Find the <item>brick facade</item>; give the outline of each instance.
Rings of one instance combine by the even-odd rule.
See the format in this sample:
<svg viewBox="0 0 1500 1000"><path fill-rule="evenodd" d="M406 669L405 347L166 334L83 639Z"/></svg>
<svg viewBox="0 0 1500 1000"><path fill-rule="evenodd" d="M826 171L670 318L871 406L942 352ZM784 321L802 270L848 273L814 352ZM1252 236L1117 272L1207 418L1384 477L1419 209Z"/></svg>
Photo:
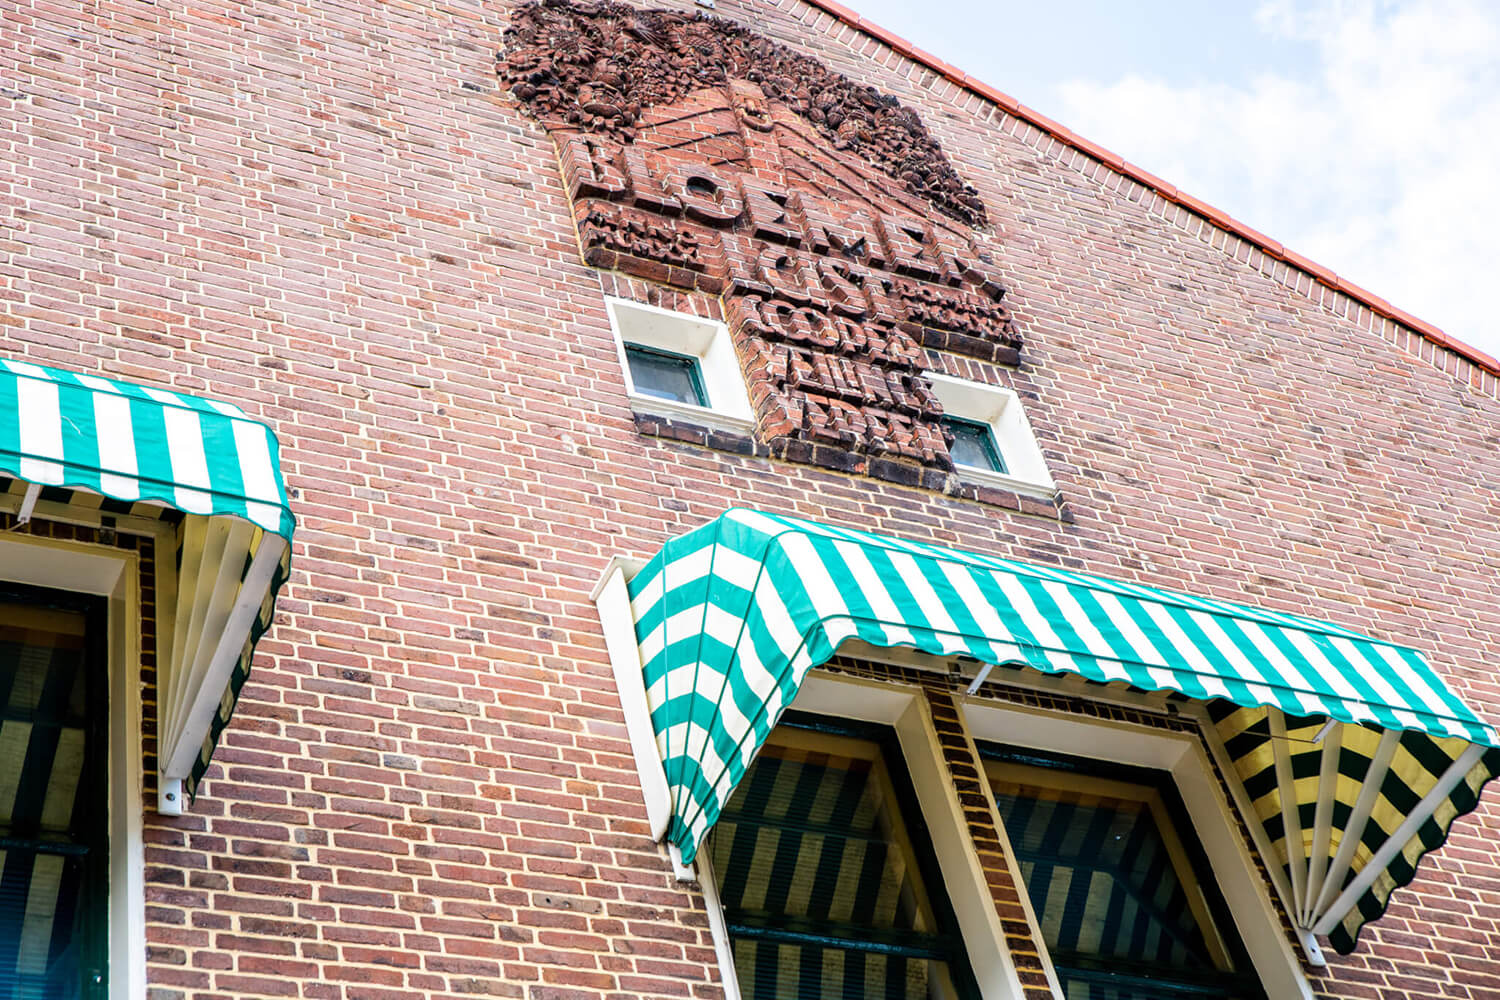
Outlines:
<svg viewBox="0 0 1500 1000"><path fill-rule="evenodd" d="M717 11L915 108L962 178L978 190L1025 348L1019 368L930 350L930 367L1015 389L1040 440L1063 504L945 494L771 457L747 441L708 441L632 417L603 301L611 293L714 317L719 302L585 265L551 137L496 80L495 56L513 9L507 2L138 2L0 4L0 354L232 400L276 427L298 523L292 579L198 799L182 818L145 817L149 995L363 998L719 996L704 901L652 842L590 589L612 555L639 558L733 504L757 507L1310 614L1421 648L1469 702L1496 719L1500 702L1500 381L1481 368L801 0L719 0ZM1500 812L1491 793L1346 956L1310 977L1327 998L1500 996Z"/></svg>

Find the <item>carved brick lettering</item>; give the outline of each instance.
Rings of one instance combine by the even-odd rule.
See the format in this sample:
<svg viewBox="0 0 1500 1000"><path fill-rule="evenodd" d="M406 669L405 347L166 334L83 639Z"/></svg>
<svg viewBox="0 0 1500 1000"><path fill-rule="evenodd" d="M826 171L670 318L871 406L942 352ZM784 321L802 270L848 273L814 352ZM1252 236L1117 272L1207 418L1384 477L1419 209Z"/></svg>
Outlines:
<svg viewBox="0 0 1500 1000"><path fill-rule="evenodd" d="M576 135L559 142L559 157L565 182L573 199L598 198L617 200L623 199L628 195L629 184L618 162L621 149L618 145L584 135Z"/></svg>
<svg viewBox="0 0 1500 1000"><path fill-rule="evenodd" d="M741 184L745 205L749 215L754 236L800 246L802 238L802 232L789 205L790 193L752 178L741 178Z"/></svg>
<svg viewBox="0 0 1500 1000"><path fill-rule="evenodd" d="M939 273L936 257L930 247L932 237L928 226L920 220L884 215L879 218L880 231L888 253L891 268L899 274L908 275L926 280L937 280Z"/></svg>
<svg viewBox="0 0 1500 1000"><path fill-rule="evenodd" d="M701 271L705 265L699 240L691 231L657 224L648 215L632 213L602 204L596 204L580 222L580 231L586 250L600 250L639 258L643 262L659 262L669 267ZM598 266L607 266L590 260Z"/></svg>
<svg viewBox="0 0 1500 1000"><path fill-rule="evenodd" d="M741 329L757 338L811 346L825 350L842 350L842 330L836 320L820 310L799 307L785 301L768 302L756 296L741 300L740 307L735 314Z"/></svg>
<svg viewBox="0 0 1500 1000"><path fill-rule="evenodd" d="M945 288L929 284L900 280L893 284L893 292L901 301L906 318L920 326L978 334L988 330L1001 330L1011 322L1008 310L989 299L965 290Z"/></svg>
<svg viewBox="0 0 1500 1000"><path fill-rule="evenodd" d="M516 8L497 70L517 98L551 130L597 132L627 143L635 141L644 109L675 104L706 87L725 87L725 107L747 124L769 132L776 104L808 121L834 149L849 153L853 162L868 165L963 226L978 227L986 224L983 202L961 178L915 114L901 104L831 70L814 59L792 51L734 23L667 10L644 10L620 2L571 3L554 0ZM817 93L816 102L801 95Z"/></svg>
<svg viewBox="0 0 1500 1000"><path fill-rule="evenodd" d="M744 201L735 189L734 183L725 175L709 167L700 165L677 165L667 176L668 188L680 203L687 217L715 226L731 226L744 214Z"/></svg>
<svg viewBox="0 0 1500 1000"><path fill-rule="evenodd" d="M803 218L809 247L816 253L837 256L882 269L886 263L884 248L878 235L874 219L866 212L852 211L840 219L829 201L798 191L793 196L792 206Z"/></svg>
<svg viewBox="0 0 1500 1000"><path fill-rule="evenodd" d="M825 258L817 259L816 266L819 283L831 310L854 319L862 319L871 313L871 305L860 286L853 277L850 263Z"/></svg>
<svg viewBox="0 0 1500 1000"><path fill-rule="evenodd" d="M675 216L682 211L682 203L668 192L662 180L652 172L642 151L633 147L626 147L622 150L620 161L629 182L632 202L637 207L664 215Z"/></svg>
<svg viewBox="0 0 1500 1000"><path fill-rule="evenodd" d="M919 118L896 102L739 27L713 18L611 3L550 0L517 8L499 70L516 96L553 134L587 263L678 287L720 293L762 435L774 455L845 471L868 471L907 483L930 483L951 467L939 404L926 375L927 349L960 352L1003 363L1018 362L1021 341L984 244L984 206L925 132Z"/></svg>
<svg viewBox="0 0 1500 1000"><path fill-rule="evenodd" d="M730 269L730 287L733 292L778 298L796 304L825 308L827 303L817 271L815 258L786 246L749 240L738 234L724 234L724 246Z"/></svg>

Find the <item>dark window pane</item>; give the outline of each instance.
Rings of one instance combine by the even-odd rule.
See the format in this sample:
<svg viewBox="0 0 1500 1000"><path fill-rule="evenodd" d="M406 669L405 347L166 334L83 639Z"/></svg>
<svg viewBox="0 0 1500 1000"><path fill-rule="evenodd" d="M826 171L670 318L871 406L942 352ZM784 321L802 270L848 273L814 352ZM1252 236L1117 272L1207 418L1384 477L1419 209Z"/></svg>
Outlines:
<svg viewBox="0 0 1500 1000"><path fill-rule="evenodd" d="M625 349L632 382L637 393L657 398L703 406L707 405L706 395L703 390L698 360L692 357L635 345L627 345Z"/></svg>
<svg viewBox="0 0 1500 1000"><path fill-rule="evenodd" d="M104 747L104 665L97 652L97 621L84 612L0 596L0 996L8 998L62 998L103 996L106 878Z"/></svg>
<svg viewBox="0 0 1500 1000"><path fill-rule="evenodd" d="M955 998L971 996L972 977L923 827L910 819L914 805L902 764L876 740L791 728L785 723L776 730L727 804L707 847L728 921L741 993L747 998Z"/></svg>
<svg viewBox="0 0 1500 1000"><path fill-rule="evenodd" d="M1001 760L988 764L990 784L1049 952L1069 1000L1121 1000L1128 997L1184 996L1255 997L1263 995L1244 973L1243 949L1225 919L1222 901L1192 860L1202 854L1185 823L1176 822L1158 786L1134 784L1079 771L1030 766Z"/></svg>
<svg viewBox="0 0 1500 1000"><path fill-rule="evenodd" d="M957 465L979 468L1001 473L1008 471L996 444L992 428L986 424L959 418L949 417L944 419L944 424L953 435L954 442L950 449L950 456Z"/></svg>

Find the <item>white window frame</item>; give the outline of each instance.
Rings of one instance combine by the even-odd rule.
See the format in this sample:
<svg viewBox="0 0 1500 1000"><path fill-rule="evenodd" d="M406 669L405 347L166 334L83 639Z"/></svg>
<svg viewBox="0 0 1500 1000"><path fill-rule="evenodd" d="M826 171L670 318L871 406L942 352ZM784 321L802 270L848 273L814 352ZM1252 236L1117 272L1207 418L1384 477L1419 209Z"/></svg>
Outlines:
<svg viewBox="0 0 1500 1000"><path fill-rule="evenodd" d="M973 738L1077 757L1167 771L1182 799L1255 971L1268 997L1307 1000L1314 996L1296 952L1239 829L1201 741L1191 734L1167 731L1051 710L1007 704L978 697L961 698L961 710ZM1011 869L1020 872L997 809L996 824ZM1024 890L1021 895L1036 942L1042 942L1040 926ZM1055 686L1044 682L1036 685L1019 684L1047 691ZM994 811L993 796L986 782L985 793Z"/></svg>
<svg viewBox="0 0 1500 1000"><path fill-rule="evenodd" d="M962 379L930 371L927 376L947 416L959 418L986 425L992 433L996 448L1006 464L1007 472L966 465L955 465L960 479L971 483L1049 499L1055 496L1057 489L1017 394L1009 388Z"/></svg>
<svg viewBox="0 0 1500 1000"><path fill-rule="evenodd" d="M107 546L43 538L20 533L0 534L0 579L13 583L106 597L109 694L109 889L108 914L109 997L113 1000L139 1000L146 992L146 958L144 870L142 737L139 674L141 647L140 571L138 554ZM157 523L148 532L156 536L156 552L171 552Z"/></svg>
<svg viewBox="0 0 1500 1000"><path fill-rule="evenodd" d="M631 409L638 414L676 419L711 429L749 435L756 429L754 415L734 347L726 323L615 297L606 297L605 302ZM660 350L690 357L696 361L707 401L705 406L654 397L636 391L625 349L627 344Z"/></svg>

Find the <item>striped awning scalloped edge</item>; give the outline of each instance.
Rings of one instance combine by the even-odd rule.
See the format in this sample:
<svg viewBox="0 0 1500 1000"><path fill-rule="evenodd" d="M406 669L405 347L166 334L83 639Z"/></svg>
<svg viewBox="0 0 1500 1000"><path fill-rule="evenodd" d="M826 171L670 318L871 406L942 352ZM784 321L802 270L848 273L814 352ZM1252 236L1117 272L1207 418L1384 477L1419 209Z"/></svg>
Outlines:
<svg viewBox="0 0 1500 1000"><path fill-rule="evenodd" d="M254 647L272 621L276 596L290 571L290 546L295 523L280 470L277 441L272 429L230 404L21 361L0 359L0 474L30 484L20 514L28 518L39 490L50 488L94 494L127 504L169 507L185 514L176 530L176 559L158 558L158 682L158 727L163 811L180 811L182 794L194 794L247 676Z"/></svg>
<svg viewBox="0 0 1500 1000"><path fill-rule="evenodd" d="M1290 917L1313 955L1312 934L1326 934L1339 952L1351 952L1361 926L1383 913L1392 890L1411 881L1420 858L1445 840L1453 820L1477 806L1481 787L1500 769L1495 732L1452 692L1419 652L1314 619L744 509L731 509L705 525L669 541L628 583L647 704L670 799L666 836L690 862L738 781L811 669L827 661L845 640L1011 665L1184 696L1207 705L1226 780L1242 784L1235 795Z"/></svg>

